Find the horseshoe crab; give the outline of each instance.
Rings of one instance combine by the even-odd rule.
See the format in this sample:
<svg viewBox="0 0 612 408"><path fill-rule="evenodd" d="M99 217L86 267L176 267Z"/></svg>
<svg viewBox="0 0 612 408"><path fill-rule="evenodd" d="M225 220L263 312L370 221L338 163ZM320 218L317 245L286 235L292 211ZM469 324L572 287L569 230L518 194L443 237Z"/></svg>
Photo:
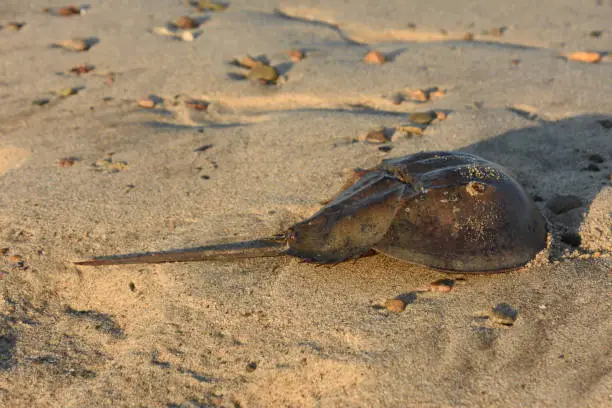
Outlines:
<svg viewBox="0 0 612 408"><path fill-rule="evenodd" d="M547 231L545 220L523 188L498 165L472 154L439 151L421 153L382 161L378 166L357 173L339 193L310 218L292 226L284 233L271 238L225 245L216 245L186 250L110 256L75 263L79 265L96 265L198 261L209 260L232 260L243 258L289 255L314 263L336 263L362 256L371 250L404 261L440 269L461 272L493 272L517 268L529 262L546 244Z"/></svg>

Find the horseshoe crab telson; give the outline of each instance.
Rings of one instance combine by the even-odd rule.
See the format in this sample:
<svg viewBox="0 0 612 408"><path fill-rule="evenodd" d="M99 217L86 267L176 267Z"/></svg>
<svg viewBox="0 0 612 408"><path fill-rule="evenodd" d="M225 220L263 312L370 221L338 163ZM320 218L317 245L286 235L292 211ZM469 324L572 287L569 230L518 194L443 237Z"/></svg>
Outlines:
<svg viewBox="0 0 612 408"><path fill-rule="evenodd" d="M345 187L342 191L310 218L294 225L283 234L272 238L226 245L217 245L187 250L112 256L75 263L81 265L177 262L209 260L232 260L242 258L290 255L318 263L335 263L359 257L371 250L408 262L457 272L492 272L517 268L529 262L546 244L546 222L523 188L498 165L472 154L452 152L424 152L408 156L386 160L374 168L360 172Z"/></svg>

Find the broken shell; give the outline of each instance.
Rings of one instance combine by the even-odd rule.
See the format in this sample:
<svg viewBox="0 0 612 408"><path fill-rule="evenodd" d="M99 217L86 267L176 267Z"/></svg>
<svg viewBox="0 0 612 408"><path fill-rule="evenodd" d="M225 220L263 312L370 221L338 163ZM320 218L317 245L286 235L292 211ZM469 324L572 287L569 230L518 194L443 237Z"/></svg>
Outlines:
<svg viewBox="0 0 612 408"><path fill-rule="evenodd" d="M77 94L78 92L78 88L65 88L58 91L57 92L58 96L62 97L63 98L73 95Z"/></svg>
<svg viewBox="0 0 612 408"><path fill-rule="evenodd" d="M370 51L363 57L363 62L369 64L382 64L387 61L386 57L381 53L376 51Z"/></svg>
<svg viewBox="0 0 612 408"><path fill-rule="evenodd" d="M573 61L578 61L588 63L597 63L601 61L602 57L600 53L594 52L575 52L568 55L566 59Z"/></svg>
<svg viewBox="0 0 612 408"><path fill-rule="evenodd" d="M383 143L385 143L389 141L385 133L385 129L383 128L379 128L364 134L359 137L360 140L370 143L378 144Z"/></svg>

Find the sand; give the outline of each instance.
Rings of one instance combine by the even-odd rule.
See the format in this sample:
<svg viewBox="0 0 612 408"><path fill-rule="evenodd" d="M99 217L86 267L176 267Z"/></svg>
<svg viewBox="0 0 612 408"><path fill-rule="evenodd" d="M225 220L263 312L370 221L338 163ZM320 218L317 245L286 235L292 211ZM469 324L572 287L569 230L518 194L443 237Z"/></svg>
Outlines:
<svg viewBox="0 0 612 408"><path fill-rule="evenodd" d="M232 1L225 11L199 13L181 1L92 1L82 15L60 17L41 12L48 2L4 0L0 6L0 246L7 249L0 257L0 405L9 407L207 407L480 406L603 407L612 404L610 282L612 239L612 80L612 1L514 1L510 2L430 0L426 2ZM99 255L180 248L270 236L311 215L343 185L348 170L424 150L471 151L506 167L527 190L551 225L551 247L533 265L514 272L493 275L449 274L376 255L331 267L318 267L290 258L255 259L237 262L93 267L76 267L71 262ZM359 136L377 127L409 126L409 113L432 110L447 113L447 119L434 121L420 136L398 137L385 147L359 142ZM234 79L247 72L228 63L246 55L266 57L282 76L276 85ZM202 19L193 41L184 41L151 32L184 14ZM578 207L556 215L546 206L558 195L576 196ZM48 45L76 37L88 39L89 51L71 52ZM409 101L410 91L437 87L445 93L428 102ZM603 59L595 64L566 60L575 51L596 51ZM498 305L506 305L516 318L509 326L489 312ZM389 60L381 65L360 62L369 50L381 52ZM401 314L384 309L384 301L400 297L407 305ZM451 292L427 291L438 279L453 279ZM84 62L96 68L80 76L67 71ZM185 106L188 99L204 100L209 108L199 111ZM287 54L290 49L305 50L305 59L293 63ZM139 108L136 101L152 94L154 109ZM11 21L27 23L17 32L6 26ZM56 92L72 87L76 93L62 98Z"/></svg>

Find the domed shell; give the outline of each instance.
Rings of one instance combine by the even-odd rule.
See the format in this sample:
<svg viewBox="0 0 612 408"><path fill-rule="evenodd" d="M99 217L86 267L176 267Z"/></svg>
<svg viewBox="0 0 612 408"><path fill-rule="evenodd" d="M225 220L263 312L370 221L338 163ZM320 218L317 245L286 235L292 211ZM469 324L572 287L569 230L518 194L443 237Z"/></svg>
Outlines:
<svg viewBox="0 0 612 408"><path fill-rule="evenodd" d="M442 269L464 272L500 271L519 267L530 261L546 244L546 222L524 189L498 165L472 154L451 152L426 152L384 161L378 166L368 170L311 218L295 225L289 231L289 254L322 263L335 262L357 257L371 249L401 260Z"/></svg>

